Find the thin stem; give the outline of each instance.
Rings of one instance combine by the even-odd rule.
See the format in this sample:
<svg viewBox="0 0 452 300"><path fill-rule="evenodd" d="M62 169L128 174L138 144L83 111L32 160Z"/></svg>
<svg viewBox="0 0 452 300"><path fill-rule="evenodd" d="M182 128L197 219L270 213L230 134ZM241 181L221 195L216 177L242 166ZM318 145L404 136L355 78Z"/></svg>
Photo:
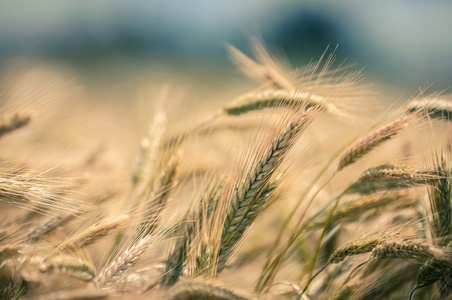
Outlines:
<svg viewBox="0 0 452 300"><path fill-rule="evenodd" d="M313 271L315 267L315 263L319 253L323 239L324 236L328 228L328 226L334 213L336 209L339 204L341 197L347 192L348 188L347 187L340 195L336 197L336 200L333 208L331 209L329 214L324 225L323 230L317 243L315 251L312 259L310 263L309 272L309 276L312 277Z"/></svg>
<svg viewBox="0 0 452 300"><path fill-rule="evenodd" d="M305 287L301 293L297 298L297 300L301 299L301 297L307 290L311 282L323 271L330 265L328 264L327 264L321 268L318 272L311 277L310 278Z"/></svg>
<svg viewBox="0 0 452 300"><path fill-rule="evenodd" d="M265 273L272 265L278 265L282 262L287 252L286 248L279 256L280 258L277 263L273 258L276 250L280 244L283 235L287 232L287 228L295 214L310 191L331 166L333 162L337 159L348 146L348 145L361 136L357 135L353 140L345 144L334 153L327 162L317 174L311 182L309 186L299 198L299 200L288 217L286 219L282 226L274 243L267 256L266 262L264 266L258 282L255 287L255 291L260 292L268 285L268 279ZM291 239L301 231L298 229L306 213L314 198L311 199L299 220L286 246L287 250L295 241ZM314 197L319 193L322 188L328 184L338 171L335 171L330 178L316 193ZM274 273L278 270L279 266L275 266Z"/></svg>
<svg viewBox="0 0 452 300"><path fill-rule="evenodd" d="M285 257L289 249L293 243L296 239L297 234L300 230L297 230L300 226L303 219L304 219L305 215L308 210L309 206L313 203L313 201L318 194L334 177L337 172L336 170L326 181L323 185L319 187L310 199L306 208L303 212L289 238L288 242L283 249L279 255L279 259L274 266L273 271L269 279L264 282L267 287L264 292L268 292L273 282L281 264Z"/></svg>
<svg viewBox="0 0 452 300"><path fill-rule="evenodd" d="M423 284L419 285L417 283L411 291L409 295L408 300L412 300L414 299L414 295L417 289L418 290L420 288L424 287L425 285Z"/></svg>
<svg viewBox="0 0 452 300"><path fill-rule="evenodd" d="M369 259L367 259L357 265L350 273L344 281L345 282L341 285L344 286L349 281L356 271L368 262L370 261L370 257Z"/></svg>

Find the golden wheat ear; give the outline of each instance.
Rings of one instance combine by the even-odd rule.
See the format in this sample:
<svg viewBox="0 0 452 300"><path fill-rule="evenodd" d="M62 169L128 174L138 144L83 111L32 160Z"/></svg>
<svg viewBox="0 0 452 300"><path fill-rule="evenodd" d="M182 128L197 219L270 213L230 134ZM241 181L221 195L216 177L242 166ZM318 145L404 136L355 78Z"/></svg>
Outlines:
<svg viewBox="0 0 452 300"><path fill-rule="evenodd" d="M220 181L218 183L214 180L204 193L199 203L196 203L194 211L187 213L179 227L177 240L172 250L169 254L166 260L165 265L160 284L163 286L173 286L179 279L182 275L185 266L189 260L188 264L193 264L192 270L187 271L194 274L200 274L205 266L200 263L197 251L197 242L202 239L208 225L209 220L216 209L216 205L220 199L224 183ZM194 259L196 262L189 261Z"/></svg>
<svg viewBox="0 0 452 300"><path fill-rule="evenodd" d="M157 226L162 212L166 206L170 194L177 183L176 179L177 169L181 159L182 152L178 151L171 156L153 187L148 187L148 189L143 196L145 208L140 224L135 234L136 236L153 234L152 233Z"/></svg>
<svg viewBox="0 0 452 300"><path fill-rule="evenodd" d="M40 272L44 273L63 274L70 276L83 281L90 282L95 278L96 272L92 262L88 259L86 255L77 255L77 257L74 253L70 255L64 254L54 255L44 259L39 267Z"/></svg>
<svg viewBox="0 0 452 300"><path fill-rule="evenodd" d="M172 293L172 300L197 299L212 299L235 300L246 300L251 299L240 295L230 288L221 287L210 283L197 281L188 281L177 285L173 288Z"/></svg>
<svg viewBox="0 0 452 300"><path fill-rule="evenodd" d="M259 38L251 38L253 53L255 60L247 56L232 46L227 47L232 59L241 70L249 77L260 83L261 87L254 91L245 94L239 97L225 107L224 112L232 115L236 115L261 108L266 108L282 106L286 103L323 103L326 107L325 111L350 122L358 122L362 117L360 107L375 107L370 100L372 94L368 85L362 85L361 71L346 71L347 67L332 68L335 58L333 49L331 54L327 55L328 48L317 62L311 63L295 71L285 59L279 59L277 55L273 55Z"/></svg>
<svg viewBox="0 0 452 300"><path fill-rule="evenodd" d="M243 73L252 79L264 85L270 85L274 87L289 90L292 86L295 79L295 73L289 65L287 60L279 58L268 51L266 46L261 39L252 36L251 41L251 46L254 57L255 56L256 60L251 59L233 46L229 46L227 47L232 60Z"/></svg>
<svg viewBox="0 0 452 300"><path fill-rule="evenodd" d="M428 116L432 119L440 119L450 121L452 118L452 95L434 95L419 99L415 99L409 102L404 108L405 111L410 114L416 114L424 117Z"/></svg>
<svg viewBox="0 0 452 300"><path fill-rule="evenodd" d="M128 215L122 215L110 218L107 218L100 222L91 226L85 230L78 234L70 238L58 246L56 251L66 251L79 249L97 242L108 235L112 230L116 229L121 226L123 226L128 221L129 217Z"/></svg>
<svg viewBox="0 0 452 300"><path fill-rule="evenodd" d="M105 265L100 273L96 276L95 281L98 289L109 288L115 285L126 273L132 269L145 253L147 249L153 246L167 234L158 233L153 235L146 235L133 241L130 246L121 252L110 262Z"/></svg>
<svg viewBox="0 0 452 300"><path fill-rule="evenodd" d="M402 116L393 121L391 121L380 126L372 130L350 145L344 152L340 158L337 169L341 170L347 166L352 164L372 150L380 145L396 136L400 131L408 126L408 122L413 118L409 116Z"/></svg>
<svg viewBox="0 0 452 300"><path fill-rule="evenodd" d="M31 116L26 114L22 114L16 113L12 115L6 114L4 114L0 116L0 137L1 137L15 130L25 126L31 121Z"/></svg>
<svg viewBox="0 0 452 300"><path fill-rule="evenodd" d="M45 171L6 173L0 174L0 201L14 205L43 215L54 216L62 215L62 212L76 214L81 213L85 204L83 201L65 196L69 191L67 183L62 179L57 180L51 177L46 176L46 173L51 173L52 169Z"/></svg>
<svg viewBox="0 0 452 300"><path fill-rule="evenodd" d="M428 184L429 180L435 178L430 173L430 171L422 171L406 166L394 164L382 164L368 169L361 174L359 178L346 189L347 194L351 193L368 194L374 193L380 191L388 191L396 189L410 188L417 185Z"/></svg>

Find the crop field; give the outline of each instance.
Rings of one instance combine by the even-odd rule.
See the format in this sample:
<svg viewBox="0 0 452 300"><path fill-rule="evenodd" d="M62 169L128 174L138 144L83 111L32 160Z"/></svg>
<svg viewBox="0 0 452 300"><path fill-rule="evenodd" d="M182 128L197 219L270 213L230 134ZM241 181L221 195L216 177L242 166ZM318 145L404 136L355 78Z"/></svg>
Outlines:
<svg viewBox="0 0 452 300"><path fill-rule="evenodd" d="M84 88L56 67L4 67L0 79L0 299L376 299L452 299L452 215L451 192L452 161L451 132L452 96L426 87L398 99L386 99L378 84L370 85L360 72L335 59L335 50L331 47L308 65L294 67L257 37L250 37L250 50L227 46L231 60L237 67L236 80L222 80L221 74L212 74L216 89L204 78L206 87L197 93L177 82L149 85L145 81L133 100L122 101L121 87L103 85L101 91ZM242 82L254 82L251 88Z"/></svg>

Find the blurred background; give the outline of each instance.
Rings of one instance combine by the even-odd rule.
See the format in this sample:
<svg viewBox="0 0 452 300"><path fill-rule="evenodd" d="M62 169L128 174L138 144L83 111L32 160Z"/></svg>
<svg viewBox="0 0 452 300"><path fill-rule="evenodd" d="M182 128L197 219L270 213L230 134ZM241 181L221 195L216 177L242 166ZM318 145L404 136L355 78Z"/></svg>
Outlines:
<svg viewBox="0 0 452 300"><path fill-rule="evenodd" d="M445 91L449 94L452 80L452 2L444 0L428 1L306 1L239 0L218 1L198 0L146 1L92 0L64 1L42 0L38 2L28 1L0 1L0 84L12 79L11 99L38 98L46 100L60 99L60 104L45 126L42 118L30 128L42 128L29 132L25 140L33 141L34 145L24 150L26 155L38 152L47 153L46 143L54 147L57 138L63 156L78 155L80 149L95 148L106 139L117 150L129 145L129 157L134 157L140 140L156 112L163 109L175 132L185 129L210 114L235 97L254 88L256 84L239 72L231 62L226 51L227 43L250 55L249 35L259 35L274 50L284 54L296 68L319 58L328 46L333 49L338 45L336 53L338 63L345 61L357 70L364 69L364 84L372 84L372 93L377 100L384 103L383 108L397 100L406 101L422 88L430 86L428 92ZM326 140L338 135L327 126L322 135ZM15 156L22 141L17 141L18 147L12 147L11 157ZM60 86L65 86L70 93L62 93ZM346 127L343 132L349 132L351 127Z"/></svg>
<svg viewBox="0 0 452 300"><path fill-rule="evenodd" d="M269 44L283 50L296 67L307 62L312 58L318 58L328 45L339 46L337 53L339 62L345 59L361 68L365 68L364 75L371 80L394 86L401 92L414 93L418 87L433 83L433 90L441 90L450 87L452 75L452 17L452 2L444 0L428 1L309 1L233 0L212 2L207 0L139 1L100 0L58 1L43 0L38 2L20 1L0 1L0 67L24 58L61 64L71 70L84 85L110 84L133 81L141 76L159 70L161 80L189 80L196 85L197 80L211 80L213 76L236 76L235 70L228 60L225 45L231 44L244 51L248 50L248 35L258 33Z"/></svg>

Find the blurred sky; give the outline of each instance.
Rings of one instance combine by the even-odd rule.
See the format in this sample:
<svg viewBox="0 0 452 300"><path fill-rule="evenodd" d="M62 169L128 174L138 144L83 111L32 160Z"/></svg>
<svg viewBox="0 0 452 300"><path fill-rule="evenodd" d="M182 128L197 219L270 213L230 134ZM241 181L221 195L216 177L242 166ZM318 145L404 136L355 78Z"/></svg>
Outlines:
<svg viewBox="0 0 452 300"><path fill-rule="evenodd" d="M327 46L339 44L338 57L365 68L365 74L384 82L403 87L409 91L433 82L433 90L439 90L450 87L452 82L452 1L405 1L389 0L367 1L294 1L250 0L188 0L148 1L88 0L58 1L43 0L39 1L0 1L0 66L12 60L27 57L59 61L74 67L97 70L103 66L117 62L134 64L137 68L148 66L145 62L157 62L162 65L176 63L189 69L207 65L224 65L228 62L224 45L228 43L248 51L247 36L250 32L260 34L266 42L284 50L294 64L306 62L311 58L318 58Z"/></svg>

